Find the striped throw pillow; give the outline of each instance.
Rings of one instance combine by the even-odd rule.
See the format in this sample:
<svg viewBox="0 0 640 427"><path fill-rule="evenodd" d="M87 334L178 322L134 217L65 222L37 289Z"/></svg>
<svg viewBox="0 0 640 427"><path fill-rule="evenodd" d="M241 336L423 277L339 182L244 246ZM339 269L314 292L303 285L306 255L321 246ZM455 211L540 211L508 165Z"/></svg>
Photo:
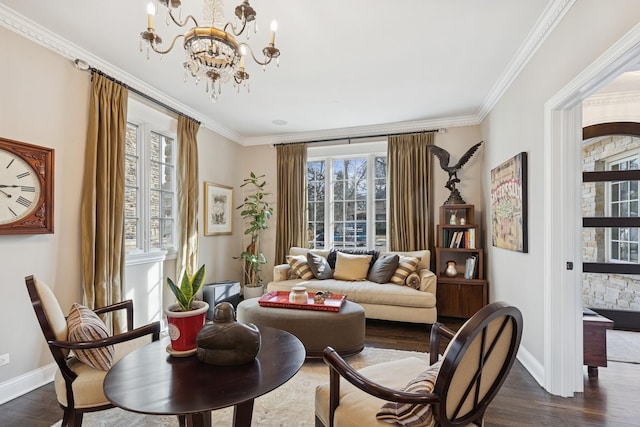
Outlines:
<svg viewBox="0 0 640 427"><path fill-rule="evenodd" d="M412 257L400 256L399 264L396 270L392 276L389 282L399 285L404 285L407 277L412 273L416 272L417 267L420 261L418 258Z"/></svg>
<svg viewBox="0 0 640 427"><path fill-rule="evenodd" d="M314 275L310 268L308 264L306 255L298 255L294 256L287 256L286 260L295 274L300 278L304 280L309 280L314 278Z"/></svg>
<svg viewBox="0 0 640 427"><path fill-rule="evenodd" d="M67 318L68 341L91 341L103 339L110 337L104 322L90 309L75 302ZM78 360L96 369L103 370L109 370L113 363L114 353L114 346L110 345L104 347L81 350L73 350Z"/></svg>
<svg viewBox="0 0 640 427"><path fill-rule="evenodd" d="M376 415L377 419L394 425L417 427L435 426L435 422L432 410L432 405L400 403L394 402L386 402ZM432 393L439 371L442 361L438 361L407 384L403 391L418 393Z"/></svg>

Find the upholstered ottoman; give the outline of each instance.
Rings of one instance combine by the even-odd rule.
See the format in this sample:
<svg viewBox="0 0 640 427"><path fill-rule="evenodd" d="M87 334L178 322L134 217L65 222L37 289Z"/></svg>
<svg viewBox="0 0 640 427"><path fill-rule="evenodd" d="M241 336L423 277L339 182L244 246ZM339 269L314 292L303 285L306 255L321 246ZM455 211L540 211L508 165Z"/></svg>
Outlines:
<svg viewBox="0 0 640 427"><path fill-rule="evenodd" d="M244 323L252 323L276 328L290 332L302 341L308 358L321 357L325 347L332 346L341 356L347 356L359 353L364 348L365 328L365 311L359 304L348 301L344 302L339 312L269 307L263 307L259 305L257 297L240 302L237 308L237 320Z"/></svg>

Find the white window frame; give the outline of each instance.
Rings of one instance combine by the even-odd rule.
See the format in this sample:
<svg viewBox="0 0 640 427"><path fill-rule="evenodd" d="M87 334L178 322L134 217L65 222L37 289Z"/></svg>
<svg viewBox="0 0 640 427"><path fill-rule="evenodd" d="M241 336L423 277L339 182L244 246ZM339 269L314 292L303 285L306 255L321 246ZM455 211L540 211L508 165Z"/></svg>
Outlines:
<svg viewBox="0 0 640 427"><path fill-rule="evenodd" d="M138 186L140 190L138 193L139 221L136 249L125 250L125 262L126 266L173 259L177 259L177 246L179 237L177 226L177 199L173 204L174 230L173 228L174 243L173 247L162 249L150 247L150 225L151 221L150 204L150 175L148 171L150 166L150 156L149 143L152 132L164 135L174 141L175 164L174 168L175 176L173 181L175 186L177 182L178 167L177 162L177 119L149 105L129 97L128 113L127 122L138 127L138 141L142 142L137 146L139 159L137 171L138 175ZM177 198L177 188L173 188L173 193Z"/></svg>
<svg viewBox="0 0 640 427"><path fill-rule="evenodd" d="M374 182L375 176L375 157L387 157L387 140L364 143L337 146L315 147L308 147L307 162L318 161L325 161L325 194L324 215L325 219L324 236L324 249L334 248L334 237L333 233L334 225L334 191L332 183L333 169L333 160L353 159L367 157L367 219L366 244L365 249L376 249L375 188ZM388 176L387 172L387 182L385 198L386 202L387 222L386 242L388 242L388 205L389 197ZM387 245L381 250L387 250Z"/></svg>
<svg viewBox="0 0 640 427"><path fill-rule="evenodd" d="M640 165L640 149L626 151L618 155L609 157L605 162L605 171L611 171L612 166L629 160L635 157ZM612 258L611 248L612 240L612 228L605 228L605 253L607 262L612 263L640 264L640 255L639 253L638 261L634 262L630 260L622 260L618 258ZM606 188L606 216L612 216L612 184L628 181L614 181L612 182L608 182ZM640 233L639 232L637 243L640 248ZM633 228L631 227L616 227L619 228Z"/></svg>

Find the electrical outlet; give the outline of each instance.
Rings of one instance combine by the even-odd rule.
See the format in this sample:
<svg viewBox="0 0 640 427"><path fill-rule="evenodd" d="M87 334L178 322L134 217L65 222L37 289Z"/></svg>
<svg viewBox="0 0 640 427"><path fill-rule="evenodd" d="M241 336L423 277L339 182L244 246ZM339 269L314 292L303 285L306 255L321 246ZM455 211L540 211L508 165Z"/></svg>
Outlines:
<svg viewBox="0 0 640 427"><path fill-rule="evenodd" d="M9 353L5 353L7 354L0 355L0 366L2 366L6 365L10 363L10 357Z"/></svg>

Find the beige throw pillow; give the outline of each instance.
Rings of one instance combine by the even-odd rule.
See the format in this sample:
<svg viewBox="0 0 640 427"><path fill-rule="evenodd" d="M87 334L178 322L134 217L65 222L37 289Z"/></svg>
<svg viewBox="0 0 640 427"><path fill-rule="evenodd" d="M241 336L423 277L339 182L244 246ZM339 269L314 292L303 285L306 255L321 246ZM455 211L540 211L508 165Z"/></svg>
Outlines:
<svg viewBox="0 0 640 427"><path fill-rule="evenodd" d="M337 257L335 269L333 277L338 280L357 281L366 279L371 259L371 255L356 255L339 252L335 253Z"/></svg>
<svg viewBox="0 0 640 427"><path fill-rule="evenodd" d="M313 279L314 275L307 263L307 259L306 255L298 255L294 256L286 256L286 261L290 266L292 271L300 278L307 280Z"/></svg>
<svg viewBox="0 0 640 427"><path fill-rule="evenodd" d="M416 270L420 260L418 258L410 257L400 256L399 264L396 270L392 276L389 282L399 285L404 285L407 277L412 273L416 272Z"/></svg>
<svg viewBox="0 0 640 427"><path fill-rule="evenodd" d="M104 323L91 309L76 303L74 303L67 318L68 340L77 342L82 341L93 341L108 338L109 334ZM113 363L114 351L114 345L83 350L73 350L78 360L96 369L105 370L109 370Z"/></svg>

